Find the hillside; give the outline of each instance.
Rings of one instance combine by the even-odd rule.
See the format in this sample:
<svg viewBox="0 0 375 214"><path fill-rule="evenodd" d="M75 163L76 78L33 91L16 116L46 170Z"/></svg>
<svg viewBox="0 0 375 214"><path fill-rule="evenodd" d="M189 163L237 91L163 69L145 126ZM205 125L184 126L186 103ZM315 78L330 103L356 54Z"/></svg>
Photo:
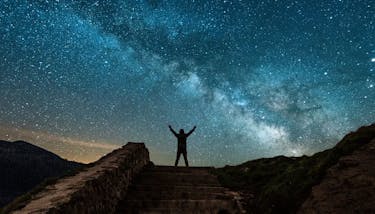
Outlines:
<svg viewBox="0 0 375 214"><path fill-rule="evenodd" d="M321 182L313 187L310 195L297 212L302 214L311 213L375 213L375 154L375 138L371 142L356 150L353 154L342 157L338 162L328 170Z"/></svg>
<svg viewBox="0 0 375 214"><path fill-rule="evenodd" d="M58 177L63 175L84 165L83 164L65 160L61 158L53 153L26 142L20 141L10 142L4 141L0 141L0 168L1 172L0 181L0 207L1 207L13 200L17 196L21 195L30 190L47 178L54 177Z"/></svg>
<svg viewBox="0 0 375 214"><path fill-rule="evenodd" d="M223 204L231 209L237 207L250 213L317 213L349 213L353 212L362 213L375 213L375 207L375 159L373 155L375 147L375 123L346 135L337 145L330 149L315 154L311 156L293 157L280 156L272 158L266 158L250 161L237 166L227 166L222 168L182 168L156 166L149 168L149 153L144 144L130 143L114 151L77 174L56 180L54 185L45 185L21 203L16 203L7 210L16 210L21 209L20 214L28 210L60 209L62 214L68 209L76 210L78 205L83 212L90 213L100 213L104 210L108 210L122 212L140 209L157 210L170 213L176 213L182 210L189 212L193 210L203 209L202 213L208 213L211 208ZM16 142L11 145L0 147L2 160L7 155L27 166L12 172L25 172L32 169L34 165L41 166L35 169L39 174L38 170L51 167L53 162L59 162L70 163L50 153L37 147L36 151L27 147L24 142ZM19 166L15 163L0 166L12 173L11 166ZM15 152L13 146L19 144L23 152ZM26 177L19 176L18 182L27 181ZM57 163L54 168L62 167ZM21 153L26 157L15 155ZM209 175L209 172L214 174L218 176Z"/></svg>
<svg viewBox="0 0 375 214"><path fill-rule="evenodd" d="M369 144L375 137L375 124L362 128L345 136L335 147L313 155L294 158L280 156L272 158L266 158L250 161L237 166L228 166L216 169L213 172L218 175L219 180L224 186L236 191L240 192L243 198L242 202L249 213L286 213L295 213L308 198L312 200L311 192L312 187L322 182L325 178L329 169L337 164L341 159L346 157L361 149L365 145ZM358 155L356 162L365 162L369 159L357 159L364 156ZM340 173L335 176L343 176ZM335 180L340 181L339 177ZM307 203L304 207L308 207ZM375 210L375 206L371 209Z"/></svg>

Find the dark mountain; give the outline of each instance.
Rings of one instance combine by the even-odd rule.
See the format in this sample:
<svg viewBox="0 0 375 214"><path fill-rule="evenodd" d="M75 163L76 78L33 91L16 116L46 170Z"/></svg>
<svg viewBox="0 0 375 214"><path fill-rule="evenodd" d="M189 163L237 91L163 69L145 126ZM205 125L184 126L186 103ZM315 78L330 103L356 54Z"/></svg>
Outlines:
<svg viewBox="0 0 375 214"><path fill-rule="evenodd" d="M58 177L75 170L85 164L65 160L53 153L29 143L21 141L10 142L4 141L0 141L0 198L0 207L1 207L13 200L16 197L21 195L30 190L47 178Z"/></svg>
<svg viewBox="0 0 375 214"><path fill-rule="evenodd" d="M359 213L374 213L375 209L373 201L375 197L375 171L373 167L375 163L373 156L375 147L375 124L369 126L361 127L356 131L348 134L333 148L317 153L311 156L293 157L280 156L272 158L264 158L246 162L237 166L228 166L214 170L222 185L241 193L244 207L250 213L343 213L342 210L349 212L355 210ZM338 210L338 206L343 209Z"/></svg>

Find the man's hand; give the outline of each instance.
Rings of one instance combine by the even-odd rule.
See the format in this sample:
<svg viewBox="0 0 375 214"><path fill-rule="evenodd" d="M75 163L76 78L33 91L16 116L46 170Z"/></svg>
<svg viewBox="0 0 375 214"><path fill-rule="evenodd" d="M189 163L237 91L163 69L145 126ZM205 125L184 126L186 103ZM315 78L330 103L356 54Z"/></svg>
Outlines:
<svg viewBox="0 0 375 214"><path fill-rule="evenodd" d="M171 125L169 125L167 126L171 129L172 128Z"/></svg>
<svg viewBox="0 0 375 214"><path fill-rule="evenodd" d="M193 129L196 129L196 126L194 126Z"/></svg>

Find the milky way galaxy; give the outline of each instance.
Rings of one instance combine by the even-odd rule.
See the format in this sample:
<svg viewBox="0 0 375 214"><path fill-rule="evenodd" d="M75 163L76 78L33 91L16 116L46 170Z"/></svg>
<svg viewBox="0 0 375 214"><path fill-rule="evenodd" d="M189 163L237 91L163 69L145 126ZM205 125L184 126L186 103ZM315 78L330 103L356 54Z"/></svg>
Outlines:
<svg viewBox="0 0 375 214"><path fill-rule="evenodd" d="M170 123L176 130L183 128L188 131L196 124L197 130L188 140L188 155L192 165L214 165L237 164L247 160L278 155L300 155L313 153L333 146L344 134L361 126L375 122L375 2L371 0L297 0L293 1L275 0L260 1L232 0L167 0L1 0L0 5L0 138L7 140L23 139L44 147L68 159L89 162L129 141L146 143L153 161L158 164L173 164L177 142L167 128Z"/></svg>

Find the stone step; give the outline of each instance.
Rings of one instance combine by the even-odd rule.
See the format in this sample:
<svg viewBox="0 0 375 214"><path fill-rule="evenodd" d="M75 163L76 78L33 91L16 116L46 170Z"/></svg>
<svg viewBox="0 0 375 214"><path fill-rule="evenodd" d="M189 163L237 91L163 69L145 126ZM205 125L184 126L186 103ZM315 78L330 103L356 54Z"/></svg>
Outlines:
<svg viewBox="0 0 375 214"><path fill-rule="evenodd" d="M179 176L209 176L216 177L216 176L212 174L207 171L171 171L145 171L141 173L142 176L146 175L161 176L174 176L172 175Z"/></svg>
<svg viewBox="0 0 375 214"><path fill-rule="evenodd" d="M225 188L221 186L216 176L210 173L211 167L188 167L151 166L146 168L134 179L134 183L130 185L127 193L121 201L117 204L116 213L149 213L147 214L170 213L238 213L238 206L232 194L228 192Z"/></svg>
<svg viewBox="0 0 375 214"><path fill-rule="evenodd" d="M138 184L149 185L155 185L174 186L220 186L220 183L215 179L211 179L203 180L198 177L194 179L178 179L178 180L171 178L159 178L145 177L141 177L137 182Z"/></svg>
<svg viewBox="0 0 375 214"><path fill-rule="evenodd" d="M187 185L190 184L203 184L201 185L210 184L218 184L218 181L216 177L212 175L208 174L204 175L193 175L189 174L187 175L183 173L145 173L138 177L136 181L139 184L168 184L173 185L182 184L186 183Z"/></svg>
<svg viewBox="0 0 375 214"><path fill-rule="evenodd" d="M212 167L182 167L164 166L154 166L146 169L146 171L151 172L191 172L205 172L205 173L214 168Z"/></svg>
<svg viewBox="0 0 375 214"><path fill-rule="evenodd" d="M234 210L237 208L235 202L231 200L222 200L218 199L210 200L192 200L187 200L126 200L125 203L119 204L118 211L122 212L126 210L137 210L141 211L145 209L151 210L156 209L168 209L193 210L199 211L202 210L207 210L214 211L216 214L215 210L219 211L220 210Z"/></svg>
<svg viewBox="0 0 375 214"><path fill-rule="evenodd" d="M217 178L216 176L207 172L202 172L194 173L196 172L191 173L187 172L142 172L139 177L150 177L148 176L157 177L198 177L196 176L202 177L206 177Z"/></svg>
<svg viewBox="0 0 375 214"><path fill-rule="evenodd" d="M215 192L189 191L163 190L159 192L157 191L141 191L137 190L139 191L130 191L129 190L128 195L125 199L126 200L133 200L131 199L138 200L175 200L179 199L183 200L190 199L194 200L213 199L225 199L229 200L233 197L229 195L224 192Z"/></svg>
<svg viewBox="0 0 375 214"><path fill-rule="evenodd" d="M149 209L149 208L140 209L125 208L125 209L116 211L116 214L170 214L185 213L183 214L192 213L192 214L197 212L195 212L186 210L178 209L158 208L153 208Z"/></svg>
<svg viewBox="0 0 375 214"><path fill-rule="evenodd" d="M185 209L159 208L153 208L135 209L128 208L121 211L117 211L116 214L212 214L221 213L225 214L230 213L235 214L239 212L237 212L232 210L232 212L225 209L213 209L209 208L203 209L204 208L197 210L198 209L192 210Z"/></svg>
<svg viewBox="0 0 375 214"><path fill-rule="evenodd" d="M159 192L167 190L171 191L175 191L186 192L188 191L203 192L220 193L225 191L225 188L224 188L220 186L205 186L197 185L193 186L189 185L150 185L134 184L136 185L132 185L129 187L129 191L152 191Z"/></svg>

